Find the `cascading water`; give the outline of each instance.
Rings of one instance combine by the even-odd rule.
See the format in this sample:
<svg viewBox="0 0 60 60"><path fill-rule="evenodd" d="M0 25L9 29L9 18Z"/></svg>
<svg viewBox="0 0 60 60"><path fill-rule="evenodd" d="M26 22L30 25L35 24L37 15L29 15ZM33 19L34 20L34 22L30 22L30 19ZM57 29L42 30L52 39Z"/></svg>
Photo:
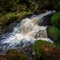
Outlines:
<svg viewBox="0 0 60 60"><path fill-rule="evenodd" d="M1 38L5 38L1 40L0 45L0 51L1 49L0 53L3 53L1 52L5 51L9 49L12 49L17 48L24 47L30 44L33 44L35 40L45 40L51 42L53 42L47 37L47 33L46 30L47 26L39 26L38 24L41 19L42 18L47 15L53 13L54 13L54 11L50 11L48 12L34 17L28 18L23 19L21 22L22 23L20 23L15 27L14 28L12 33L8 33L10 34L4 37L4 36Z"/></svg>

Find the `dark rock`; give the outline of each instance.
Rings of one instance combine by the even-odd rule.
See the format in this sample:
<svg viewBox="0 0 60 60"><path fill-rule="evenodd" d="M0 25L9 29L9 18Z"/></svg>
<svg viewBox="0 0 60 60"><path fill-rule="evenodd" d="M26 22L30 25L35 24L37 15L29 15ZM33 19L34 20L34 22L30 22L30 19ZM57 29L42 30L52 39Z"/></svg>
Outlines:
<svg viewBox="0 0 60 60"><path fill-rule="evenodd" d="M14 27L18 24L16 23L10 23L8 27L6 27L5 32L12 32Z"/></svg>
<svg viewBox="0 0 60 60"><path fill-rule="evenodd" d="M43 25L44 26L52 24L50 22L52 15L56 12L54 11L50 13L49 14L42 17L39 22L38 25Z"/></svg>
<svg viewBox="0 0 60 60"><path fill-rule="evenodd" d="M18 24L16 23L12 23L8 26L10 33L13 29L13 27L14 27Z"/></svg>

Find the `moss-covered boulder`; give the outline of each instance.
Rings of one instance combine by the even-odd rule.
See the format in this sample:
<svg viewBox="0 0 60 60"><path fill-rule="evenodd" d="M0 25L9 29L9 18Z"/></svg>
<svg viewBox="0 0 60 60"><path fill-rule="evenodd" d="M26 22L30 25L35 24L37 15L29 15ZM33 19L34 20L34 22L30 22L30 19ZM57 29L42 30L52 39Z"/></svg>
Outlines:
<svg viewBox="0 0 60 60"><path fill-rule="evenodd" d="M0 24L4 24L3 25L5 24L6 25L13 22L18 22L18 19L20 22L21 19L27 15L31 14L31 12L24 12L18 13L14 12L10 12L5 14L0 18Z"/></svg>
<svg viewBox="0 0 60 60"><path fill-rule="evenodd" d="M16 23L20 22L20 21L28 15L32 14L32 12L23 12L19 13L13 12L7 12L9 13L5 13L3 16L1 13L0 18L0 30L1 28L4 32L3 33L5 32L9 32L9 28L11 31L10 27L10 24L13 23L13 24ZM1 34L2 34L2 33L1 33Z"/></svg>
<svg viewBox="0 0 60 60"><path fill-rule="evenodd" d="M60 29L56 28L58 27L53 26L52 27L48 27L47 30L48 37L50 37L53 41L57 43L58 42L60 42L60 38L59 40L60 36Z"/></svg>
<svg viewBox="0 0 60 60"><path fill-rule="evenodd" d="M37 56L35 56L37 60L41 59L48 60L52 60L52 58L49 54L48 56L48 51L51 50L52 46L53 47L55 46L49 42L40 40L39 40L34 43L34 47L35 55ZM47 52L47 53L46 54L46 52Z"/></svg>
<svg viewBox="0 0 60 60"><path fill-rule="evenodd" d="M60 12L56 12L55 15L54 13L51 19L51 24L56 26L60 28Z"/></svg>
<svg viewBox="0 0 60 60"><path fill-rule="evenodd" d="M33 47L35 52L35 60L59 60L60 59L59 55L60 57L60 50L56 49L56 45L46 41L44 41L39 40L35 42Z"/></svg>

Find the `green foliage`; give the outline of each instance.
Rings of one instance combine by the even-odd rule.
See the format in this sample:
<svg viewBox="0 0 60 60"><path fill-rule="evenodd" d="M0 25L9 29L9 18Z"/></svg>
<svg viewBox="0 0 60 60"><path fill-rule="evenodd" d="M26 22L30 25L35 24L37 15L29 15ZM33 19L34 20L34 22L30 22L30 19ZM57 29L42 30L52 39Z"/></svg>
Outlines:
<svg viewBox="0 0 60 60"><path fill-rule="evenodd" d="M56 42L58 42L58 40L60 36L60 31L57 27L53 26L49 28L49 33L51 38Z"/></svg>
<svg viewBox="0 0 60 60"><path fill-rule="evenodd" d="M56 26L60 28L60 12L58 12L54 14L51 19L51 24Z"/></svg>
<svg viewBox="0 0 60 60"><path fill-rule="evenodd" d="M8 52L7 50L6 56L5 54L6 60L29 60L29 57L26 55L16 50L9 50Z"/></svg>

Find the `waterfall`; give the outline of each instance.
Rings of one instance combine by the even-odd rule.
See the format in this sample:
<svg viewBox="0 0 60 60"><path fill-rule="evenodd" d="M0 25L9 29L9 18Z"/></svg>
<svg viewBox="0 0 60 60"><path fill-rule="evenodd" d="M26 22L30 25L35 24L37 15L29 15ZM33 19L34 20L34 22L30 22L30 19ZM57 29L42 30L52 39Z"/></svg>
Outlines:
<svg viewBox="0 0 60 60"><path fill-rule="evenodd" d="M47 33L46 30L47 26L42 26L38 25L38 24L41 19L42 18L47 15L52 13L55 11L51 11L44 13L30 18L27 18L23 19L19 24L18 23L16 27L14 27L13 32L10 33L6 36L4 37L3 35L4 39L1 40L0 44L0 48L1 52L0 53L3 51L5 51L9 49L20 48L20 47L24 47L30 44L32 44L37 40L45 40L51 42L53 42L47 37Z"/></svg>

